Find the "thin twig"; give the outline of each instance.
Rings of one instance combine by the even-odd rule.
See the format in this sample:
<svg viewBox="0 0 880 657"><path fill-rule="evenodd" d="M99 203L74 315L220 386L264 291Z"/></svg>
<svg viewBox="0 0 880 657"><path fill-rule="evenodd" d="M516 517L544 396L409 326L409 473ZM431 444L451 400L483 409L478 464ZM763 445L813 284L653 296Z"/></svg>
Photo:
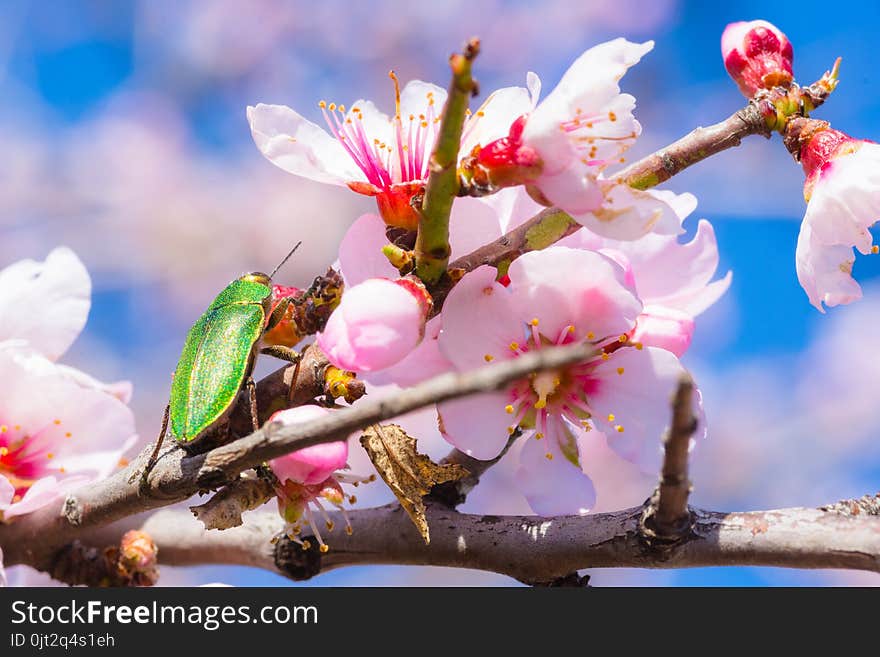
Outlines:
<svg viewBox="0 0 880 657"><path fill-rule="evenodd" d="M450 253L449 238L449 220L452 206L458 192L457 164L460 144L470 97L477 93L477 82L472 78L471 65L479 52L479 40L471 39L467 44L463 53L451 55L450 62L452 77L436 140L435 149L430 158L429 173L420 214L418 233L414 250L416 274L425 284L430 286L439 281L445 272Z"/></svg>
<svg viewBox="0 0 880 657"><path fill-rule="evenodd" d="M689 374L683 374L672 401L672 420L670 428L663 440L664 448L664 456L659 484L655 493L649 502L642 520L642 532L647 540L671 543L682 540L691 529L692 521L688 506L688 498L691 491L691 483L688 477L688 458L691 439L697 427L697 421L693 413L692 401L695 385Z"/></svg>

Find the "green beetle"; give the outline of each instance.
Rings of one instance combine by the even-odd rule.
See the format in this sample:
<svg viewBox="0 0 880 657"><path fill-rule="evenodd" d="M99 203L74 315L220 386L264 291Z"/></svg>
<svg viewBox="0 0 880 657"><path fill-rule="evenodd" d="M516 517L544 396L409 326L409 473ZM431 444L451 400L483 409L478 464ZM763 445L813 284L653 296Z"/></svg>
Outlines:
<svg viewBox="0 0 880 657"><path fill-rule="evenodd" d="M261 337L282 321L290 299L282 299L272 312L272 277L302 243L300 241L270 275L259 272L248 273L232 281L215 299L189 331L173 377L169 402L165 410L162 427L153 452L143 473L143 483L155 462L168 428L175 442L190 451L197 452L211 446L204 438L216 426L226 420L240 392L246 388L250 397L250 409L254 430L258 428L254 382L251 376L258 353L265 353L296 363L300 355L290 348L277 345L261 346Z"/></svg>

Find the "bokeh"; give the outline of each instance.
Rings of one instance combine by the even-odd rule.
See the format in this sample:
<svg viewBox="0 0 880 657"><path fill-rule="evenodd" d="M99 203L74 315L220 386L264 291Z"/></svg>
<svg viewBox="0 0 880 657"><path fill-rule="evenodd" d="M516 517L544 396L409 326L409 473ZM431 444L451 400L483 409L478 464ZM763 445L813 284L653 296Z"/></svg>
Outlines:
<svg viewBox="0 0 880 657"><path fill-rule="evenodd" d="M348 103L363 96L390 110L394 99L387 71L446 85L446 56L470 35L480 35L484 47L476 68L483 90L524 83L526 71L536 71L549 91L572 60L588 46L615 36L656 40L656 49L624 79L624 89L636 95L644 133L629 157L644 155L695 127L723 119L744 103L720 63L719 38L728 21L767 18L783 28L795 46L795 72L801 82L811 82L843 55L842 83L818 116L859 137L880 139L880 82L871 41L880 22L880 4L851 2L831 13L826 3L712 3L670 0L523 1L475 0L424 3L407 1L181 0L27 2L8 0L0 4L0 267L25 257L41 259L56 245L67 244L87 263L95 285L90 321L66 361L106 380L129 379L135 384L134 406L143 443L155 437L185 331L219 289L243 271L269 269L299 239L305 245L280 276L286 284L303 285L333 262L344 229L372 204L368 199L287 175L260 157L250 138L244 107L257 102L284 103L319 121L318 100ZM711 435L695 456L693 503L724 510L819 504L880 489L880 433L877 420L880 358L873 346L873 322L880 319L880 259L860 256L854 274L865 285L865 299L822 315L810 306L794 275L794 247L803 210L802 174L778 140L755 138L674 178L670 188L699 196L698 214L716 225L723 272L733 269L733 284L725 298L698 320L695 342L685 359L703 389ZM751 568L714 568L685 571L593 571L596 585L769 585L880 584L878 575ZM360 567L323 574L314 583L326 585L511 585L509 578L467 571L403 567ZM654 484L596 444L587 462L599 489L601 511L640 503ZM467 511L527 512L511 483L510 461L499 464L467 503ZM165 569L164 584L221 581L235 585L288 585L286 579L234 566L192 569ZM406 423L434 456L444 453L429 414L421 413ZM386 493L377 485L361 500L384 501Z"/></svg>

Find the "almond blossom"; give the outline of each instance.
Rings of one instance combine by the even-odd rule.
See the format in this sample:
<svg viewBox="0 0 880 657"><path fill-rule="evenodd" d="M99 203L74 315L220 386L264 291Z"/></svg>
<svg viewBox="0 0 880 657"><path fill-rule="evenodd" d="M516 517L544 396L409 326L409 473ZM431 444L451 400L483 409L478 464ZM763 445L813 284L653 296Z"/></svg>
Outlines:
<svg viewBox="0 0 880 657"><path fill-rule="evenodd" d="M828 306L850 303L862 297L861 286L851 277L855 260L853 246L862 254L876 254L880 249L875 245L869 229L880 219L880 145L867 141L855 139L839 131L828 128L815 133L801 151L801 161L807 176L804 192L808 205L801 227L796 250L796 266L798 279L813 306L824 312L823 303Z"/></svg>
<svg viewBox="0 0 880 657"><path fill-rule="evenodd" d="M428 175L428 165L438 132L441 113L448 93L436 85L416 80L408 83L401 92L396 75L391 72L395 93L395 110L393 118L384 114L369 100L356 100L348 111L344 105L320 101L319 105L327 127L325 131L288 106L260 104L246 108L254 142L266 158L289 173L323 183L346 186L356 192L375 197L380 214L387 225L413 230L418 226L418 215L410 200L423 192ZM528 90L508 87L491 94L479 109L465 123L462 139L462 152L468 152L480 140L487 142L502 137L513 120L531 106Z"/></svg>
<svg viewBox="0 0 880 657"><path fill-rule="evenodd" d="M551 93L512 123L507 135L495 141L478 145L464 162L462 174L467 184L478 190L525 184L532 195L544 205L555 205L598 234L615 239L635 239L649 232L674 234L679 231L674 212L659 198L648 192L633 189L605 173L608 167L623 161L623 154L641 133L641 124L632 116L636 98L620 91L618 83L625 73L653 48L653 41L638 44L619 38L588 49L574 62Z"/></svg>
<svg viewBox="0 0 880 657"><path fill-rule="evenodd" d="M553 345L585 341L596 345L595 357L575 365L523 378L502 390L438 404L442 434L450 443L477 459L495 458L518 427L531 435L523 449L517 479L532 508L542 516L588 512L595 503L596 491L581 466L579 443L591 432L601 433L621 456L646 468L656 468L660 457L660 439L669 422L668 399L684 370L675 355L663 349L642 345L629 338L643 307L623 268L600 253L558 246L523 255L510 265L508 287L495 282L497 271L485 265L469 273L451 291L443 308L443 326L438 341L439 348L455 369L463 371Z"/></svg>
<svg viewBox="0 0 880 657"><path fill-rule="evenodd" d="M329 548L323 539L311 507L314 506L323 517L328 531L332 531L334 527L322 504L321 499L336 507L346 520L346 532L351 534L351 527L343 504L346 500L351 504L356 503L356 496L344 494L341 484L351 484L355 486L373 480L375 476L361 477L342 472L347 469L348 449L347 440L311 446L271 460L269 466L277 480L276 491L279 513L285 521L285 534L293 541L308 549L310 545L298 537L305 523L317 540L321 552L327 552ZM269 422L278 422L286 426L307 422L326 416L330 411L319 406L307 405L275 412L270 418Z"/></svg>
<svg viewBox="0 0 880 657"><path fill-rule="evenodd" d="M67 248L53 250L43 263L26 260L14 264L0 272L0 494L12 488L12 497L6 501L0 496L0 520L8 520L56 501L71 488L106 476L117 467L123 454L136 440L133 414L126 404L132 387L127 382L107 385L78 370L54 362L69 346L84 326L90 305L90 279L80 260Z"/></svg>

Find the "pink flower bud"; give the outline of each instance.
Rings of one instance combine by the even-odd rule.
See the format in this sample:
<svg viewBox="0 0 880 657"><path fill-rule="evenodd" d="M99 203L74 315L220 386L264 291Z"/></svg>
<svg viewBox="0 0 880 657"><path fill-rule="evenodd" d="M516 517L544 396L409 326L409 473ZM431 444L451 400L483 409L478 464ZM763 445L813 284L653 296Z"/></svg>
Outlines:
<svg viewBox="0 0 880 657"><path fill-rule="evenodd" d="M647 306L637 318L634 331L631 337L631 341L648 346L661 348L681 357L690 345L694 329L694 319L685 313L669 308L654 306Z"/></svg>
<svg viewBox="0 0 880 657"><path fill-rule="evenodd" d="M269 466L282 485L289 481L299 484L310 485L322 483L338 470L345 468L348 457L348 445L346 440L311 446L269 461ZM327 415L331 412L319 406L307 405L276 412L270 417L270 421L280 422L285 425L290 425L308 422Z"/></svg>
<svg viewBox="0 0 880 657"><path fill-rule="evenodd" d="M793 49L785 34L769 22L761 20L746 22L738 22L729 24L722 35L721 46L725 68L747 98L752 98L760 89L769 89L777 86L788 87L793 79L792 71Z"/></svg>
<svg viewBox="0 0 880 657"><path fill-rule="evenodd" d="M430 295L418 281L407 279L390 280L377 278L368 280L345 290L339 306L330 317L324 331L317 336L317 343L334 365L342 369L358 372L366 372L384 369L400 361L419 344L424 334L426 320L431 307Z"/></svg>

